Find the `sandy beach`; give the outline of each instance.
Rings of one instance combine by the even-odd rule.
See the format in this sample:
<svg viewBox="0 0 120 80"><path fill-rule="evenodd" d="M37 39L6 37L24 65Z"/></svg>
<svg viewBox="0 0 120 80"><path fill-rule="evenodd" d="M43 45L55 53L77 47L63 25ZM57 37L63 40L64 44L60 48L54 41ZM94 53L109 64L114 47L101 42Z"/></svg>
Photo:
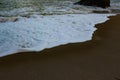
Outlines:
<svg viewBox="0 0 120 80"><path fill-rule="evenodd" d="M93 40L87 42L81 43L70 44L62 46L59 46L51 49L47 49L41 52L35 53L36 52L27 53L23 53L15 54L8 56L0 58L0 80L120 80L120 33L120 15L115 16L109 18L111 18L111 19L105 23L96 25L96 27L99 29L94 33Z"/></svg>

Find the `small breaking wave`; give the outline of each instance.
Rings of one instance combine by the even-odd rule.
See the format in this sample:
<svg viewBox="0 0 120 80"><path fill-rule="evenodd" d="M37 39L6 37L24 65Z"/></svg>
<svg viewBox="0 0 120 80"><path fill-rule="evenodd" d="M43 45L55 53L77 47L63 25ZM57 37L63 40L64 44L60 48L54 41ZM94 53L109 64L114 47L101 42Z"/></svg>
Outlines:
<svg viewBox="0 0 120 80"><path fill-rule="evenodd" d="M56 15L71 14L80 14L95 13L120 13L120 2L112 1L111 3L111 7L109 7L105 9L97 7L86 6L80 5L76 5L72 4L75 2L69 1L54 1L44 2L40 2L28 1L30 0L26 1L23 0L23 2L18 0L18 1L15 5L15 2L12 6L12 4L7 7L0 8L0 16L3 17L10 17L23 16L36 14L37 15Z"/></svg>

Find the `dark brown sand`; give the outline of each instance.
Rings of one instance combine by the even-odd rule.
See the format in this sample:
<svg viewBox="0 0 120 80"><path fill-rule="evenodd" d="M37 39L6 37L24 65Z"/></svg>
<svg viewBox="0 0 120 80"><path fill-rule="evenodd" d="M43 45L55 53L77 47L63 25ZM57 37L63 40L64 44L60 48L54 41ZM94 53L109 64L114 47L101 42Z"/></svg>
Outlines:
<svg viewBox="0 0 120 80"><path fill-rule="evenodd" d="M107 21L106 23L97 25L97 28L99 28L95 33L92 41L90 41L82 43L71 44L63 46L55 47L57 48L48 49L38 53L32 52L34 53L28 53L16 54L0 58L0 80L119 80L120 78L120 15L119 15L115 17L111 17L111 20Z"/></svg>

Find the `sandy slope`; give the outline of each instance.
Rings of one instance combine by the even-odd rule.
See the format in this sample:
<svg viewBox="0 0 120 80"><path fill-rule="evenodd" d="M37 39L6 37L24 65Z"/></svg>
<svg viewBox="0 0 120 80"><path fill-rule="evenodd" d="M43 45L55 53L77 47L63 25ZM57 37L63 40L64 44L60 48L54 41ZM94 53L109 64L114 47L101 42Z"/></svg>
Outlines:
<svg viewBox="0 0 120 80"><path fill-rule="evenodd" d="M111 20L106 22L106 23L98 25L96 26L100 29L94 34L93 40L88 42L84 43L71 44L54 48L46 50L43 51L37 54L30 53L16 54L9 56L1 58L0 59L0 79L3 80L117 80L117 78L120 78L120 32L120 15L119 15L115 17L111 17Z"/></svg>

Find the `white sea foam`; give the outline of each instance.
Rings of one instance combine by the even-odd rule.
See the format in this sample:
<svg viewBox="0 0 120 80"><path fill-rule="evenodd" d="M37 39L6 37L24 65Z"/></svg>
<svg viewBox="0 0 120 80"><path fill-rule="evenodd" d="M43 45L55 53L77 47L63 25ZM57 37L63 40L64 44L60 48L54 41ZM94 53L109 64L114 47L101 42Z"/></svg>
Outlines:
<svg viewBox="0 0 120 80"><path fill-rule="evenodd" d="M41 14L42 15L49 15L53 14L51 15L72 14L81 14L92 13L96 11L98 12L115 13L120 13L120 1L118 0L111 0L111 6L107 8L103 9L105 8L95 7L90 6L76 5L72 4L78 1L72 0L63 0L65 1L61 0L63 1L59 0L60 1L56 0L58 1L54 0L46 0L48 1L42 0L44 1L40 0L2 0L0 7L0 16L3 17L10 17L23 16L36 14L37 15ZM9 3L11 4L6 4Z"/></svg>
<svg viewBox="0 0 120 80"><path fill-rule="evenodd" d="M59 15L41 16L36 16L29 18L20 18L19 21L15 22L10 22L0 23L0 57L8 55L19 52L32 51L40 51L44 49L53 47L65 44L71 43L82 42L87 41L92 39L92 36L95 30L96 30L95 25L96 24L105 22L105 21L109 19L107 17L114 14L67 14L63 15Z"/></svg>

